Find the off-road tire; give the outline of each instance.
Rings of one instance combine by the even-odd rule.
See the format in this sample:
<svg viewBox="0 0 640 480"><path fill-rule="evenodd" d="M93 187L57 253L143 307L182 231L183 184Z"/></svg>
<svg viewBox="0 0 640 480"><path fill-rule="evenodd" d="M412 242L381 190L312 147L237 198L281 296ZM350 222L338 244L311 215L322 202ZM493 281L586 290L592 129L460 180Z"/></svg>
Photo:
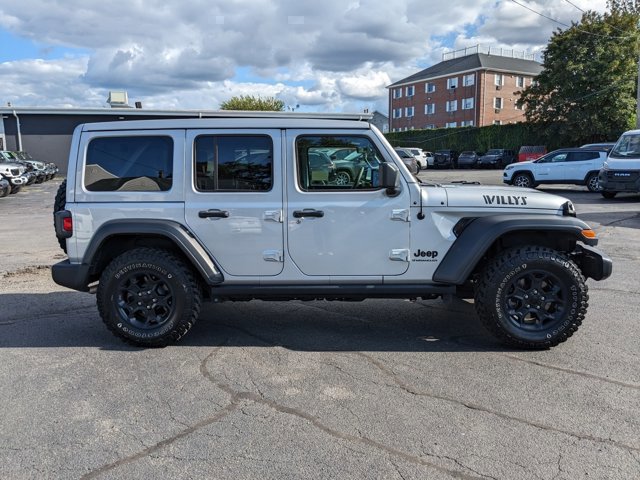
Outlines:
<svg viewBox="0 0 640 480"><path fill-rule="evenodd" d="M55 214L59 211L64 210L66 205L66 184L67 180L65 178L59 186L55 197L53 209L54 221L54 228L55 226ZM61 249L67 254L66 240L65 238L57 237L57 239Z"/></svg>
<svg viewBox="0 0 640 480"><path fill-rule="evenodd" d="M601 194L605 199L612 199L616 196L618 192L604 191L602 191Z"/></svg>
<svg viewBox="0 0 640 480"><path fill-rule="evenodd" d="M592 172L592 173L588 175L585 183L587 187L590 192L599 192L601 191L601 187L598 178L598 173L596 172Z"/></svg>
<svg viewBox="0 0 640 480"><path fill-rule="evenodd" d="M515 347L529 349L547 349L565 341L579 328L585 316L588 305L588 292L584 277L575 263L564 254L549 248L537 246L523 246L506 250L485 266L475 287L475 307L480 320L484 327L502 342Z"/></svg>
<svg viewBox="0 0 640 480"><path fill-rule="evenodd" d="M97 304L100 315L107 328L115 335L131 345L146 347L163 347L176 342L186 334L196 322L200 312L202 297L201 289L191 269L181 260L168 251L150 248L137 248L126 252L115 258L102 273L97 291Z"/></svg>
<svg viewBox="0 0 640 480"><path fill-rule="evenodd" d="M513 177L512 181L512 185L519 187L526 188L534 188L534 183L533 179L530 174L524 173L518 173Z"/></svg>

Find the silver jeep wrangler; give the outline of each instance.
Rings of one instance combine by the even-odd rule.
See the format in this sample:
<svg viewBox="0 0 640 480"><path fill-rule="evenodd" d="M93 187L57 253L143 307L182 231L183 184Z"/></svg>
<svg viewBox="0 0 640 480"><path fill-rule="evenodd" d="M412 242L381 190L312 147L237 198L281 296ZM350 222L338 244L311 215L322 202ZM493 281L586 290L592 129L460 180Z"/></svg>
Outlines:
<svg viewBox="0 0 640 480"><path fill-rule="evenodd" d="M218 118L133 121L79 125L74 133L69 161L69 173L56 198L54 220L57 235L69 258L52 267L53 279L60 285L97 294L98 311L109 330L130 344L159 347L179 340L197 322L202 300L217 302L259 299L340 299L391 298L428 299L453 295L474 299L478 316L487 329L504 342L523 348L549 348L567 339L578 329L587 311L587 276L598 281L611 275L612 261L594 247L598 240L588 225L575 217L575 210L570 200L533 190L471 184L442 185L418 181L408 170L381 133L362 115L341 115L222 112ZM326 151L347 148L356 167L348 181L336 178L334 161Z"/></svg>

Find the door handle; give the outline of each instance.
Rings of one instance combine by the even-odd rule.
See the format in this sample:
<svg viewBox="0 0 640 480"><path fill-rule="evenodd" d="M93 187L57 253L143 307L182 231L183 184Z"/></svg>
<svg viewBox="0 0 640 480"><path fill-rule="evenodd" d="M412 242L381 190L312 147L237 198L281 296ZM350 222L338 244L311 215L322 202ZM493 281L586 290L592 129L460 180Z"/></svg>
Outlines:
<svg viewBox="0 0 640 480"><path fill-rule="evenodd" d="M199 211L198 215L200 219L201 218L227 218L229 217L229 213L230 212L217 209L212 209L204 211Z"/></svg>
<svg viewBox="0 0 640 480"><path fill-rule="evenodd" d="M320 210L310 209L307 209L303 210L293 211L293 217L296 218L312 217L317 218L321 218L324 216L324 212Z"/></svg>

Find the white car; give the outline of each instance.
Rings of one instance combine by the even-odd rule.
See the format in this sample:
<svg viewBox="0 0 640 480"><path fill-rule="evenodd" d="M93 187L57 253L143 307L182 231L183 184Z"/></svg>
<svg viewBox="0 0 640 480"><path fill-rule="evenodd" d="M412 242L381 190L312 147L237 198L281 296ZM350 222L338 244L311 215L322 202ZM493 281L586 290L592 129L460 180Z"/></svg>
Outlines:
<svg viewBox="0 0 640 480"><path fill-rule="evenodd" d="M406 151L415 157L418 164L418 170L426 169L430 166L433 167L433 155L429 152L425 152L421 148L411 147L397 147ZM429 159L428 153L430 154L431 159Z"/></svg>
<svg viewBox="0 0 640 480"><path fill-rule="evenodd" d="M503 182L513 186L533 188L541 184L565 184L586 185L589 190L593 192L600 191L600 184L598 178L598 174L606 159L607 155L606 151L583 148L570 148L553 151L535 160L514 163L507 166L503 173Z"/></svg>

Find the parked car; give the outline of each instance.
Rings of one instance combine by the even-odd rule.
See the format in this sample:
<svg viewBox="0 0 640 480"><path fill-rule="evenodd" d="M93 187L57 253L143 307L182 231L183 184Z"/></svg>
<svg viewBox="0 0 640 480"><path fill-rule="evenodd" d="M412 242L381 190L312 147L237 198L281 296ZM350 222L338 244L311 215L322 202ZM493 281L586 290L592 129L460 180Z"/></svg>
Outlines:
<svg viewBox="0 0 640 480"><path fill-rule="evenodd" d="M36 182L37 177L34 166L29 163L22 161L16 153L11 151L0 151L0 156L4 161L20 165L24 168L24 173L22 174L25 180L24 185L30 185Z"/></svg>
<svg viewBox="0 0 640 480"><path fill-rule="evenodd" d="M475 151L464 151L459 154L458 160L458 168L474 168L477 166L479 157Z"/></svg>
<svg viewBox="0 0 640 480"><path fill-rule="evenodd" d="M6 179L10 183L11 187L10 193L14 194L18 192L22 187L28 183L29 177L25 175L26 167L23 165L14 161L9 160L9 155L5 155L6 152L2 151L0 154L0 176Z"/></svg>
<svg viewBox="0 0 640 480"><path fill-rule="evenodd" d="M545 146L523 146L519 149L518 158L518 162L531 161L539 158L546 154L547 150Z"/></svg>
<svg viewBox="0 0 640 480"><path fill-rule="evenodd" d="M435 152L434 157L434 168L457 168L458 153L457 151L449 149L443 149Z"/></svg>
<svg viewBox="0 0 640 480"><path fill-rule="evenodd" d="M418 170L427 169L428 167L428 162L426 154L421 148L411 147L400 147L411 154L415 157L418 164Z"/></svg>
<svg viewBox="0 0 640 480"><path fill-rule="evenodd" d="M26 163L32 165L34 173L36 174L36 178L35 183L41 183L48 179L51 175L47 171L47 166L44 162L33 159L29 153L23 151L21 152L12 152L17 158Z"/></svg>
<svg viewBox="0 0 640 480"><path fill-rule="evenodd" d="M627 192L640 193L640 130L632 130L624 133L609 153L607 159L599 173L599 182L602 196L608 199L614 198L618 192Z"/></svg>
<svg viewBox="0 0 640 480"><path fill-rule="evenodd" d="M514 162L516 157L514 150L506 149L489 149L485 154L480 156L478 160L478 166L484 168L502 168Z"/></svg>
<svg viewBox="0 0 640 480"><path fill-rule="evenodd" d="M507 166L503 173L503 182L510 185L533 188L541 184L567 184L586 185L589 191L600 191L600 185L598 179L598 174L606 159L607 155L605 151L576 148L570 148L553 151L536 160L515 163Z"/></svg>
<svg viewBox="0 0 640 480"><path fill-rule="evenodd" d="M334 161L336 172L333 183L337 185L351 185L363 169L365 170L369 169L376 170L379 168L379 163L374 154L369 156L369 152L360 151L353 149L351 149L350 153L342 159ZM329 156L333 159L333 154Z"/></svg>
<svg viewBox="0 0 640 480"><path fill-rule="evenodd" d="M428 151L424 151L425 157L427 164L427 168L433 168L434 166L434 156L433 152Z"/></svg>
<svg viewBox="0 0 640 480"><path fill-rule="evenodd" d="M412 174L417 174L419 170L418 163L415 157L411 153L406 150L402 148L395 148L395 150L398 155L407 167Z"/></svg>
<svg viewBox="0 0 640 480"><path fill-rule="evenodd" d="M11 186L9 182L0 176L0 198L5 197L9 194L11 190Z"/></svg>

